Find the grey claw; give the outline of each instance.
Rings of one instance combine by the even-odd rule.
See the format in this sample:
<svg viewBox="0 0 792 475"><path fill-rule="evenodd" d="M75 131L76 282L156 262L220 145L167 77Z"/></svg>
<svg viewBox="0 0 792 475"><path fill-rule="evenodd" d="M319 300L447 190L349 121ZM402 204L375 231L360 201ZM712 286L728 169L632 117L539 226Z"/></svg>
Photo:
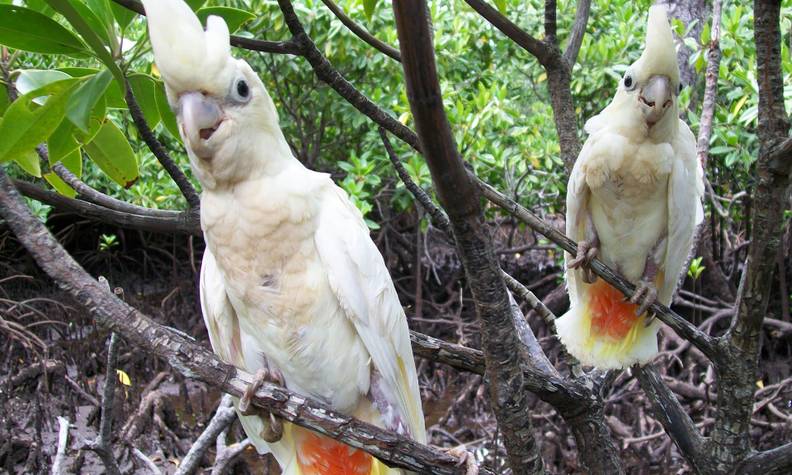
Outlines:
<svg viewBox="0 0 792 475"><path fill-rule="evenodd" d="M653 323L657 316L654 312L651 312L647 317L644 323L644 327L648 327Z"/></svg>

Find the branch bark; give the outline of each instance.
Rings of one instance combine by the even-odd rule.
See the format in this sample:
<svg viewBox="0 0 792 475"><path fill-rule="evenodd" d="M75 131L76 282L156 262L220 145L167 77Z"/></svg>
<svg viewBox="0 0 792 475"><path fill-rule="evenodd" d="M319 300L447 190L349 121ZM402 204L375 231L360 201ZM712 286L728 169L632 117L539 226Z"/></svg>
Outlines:
<svg viewBox="0 0 792 475"><path fill-rule="evenodd" d="M482 337L493 410L504 437L510 465L514 473L544 473L544 467L533 432L530 417L531 406L526 392L519 389L525 385L522 365L527 359L515 334L508 292L501 278L489 237L483 224L478 191L470 180L459 156L443 106L442 96L436 70L428 8L424 0L393 2L409 102L423 149L439 199L449 216L458 250L475 300L478 317L482 320Z"/></svg>

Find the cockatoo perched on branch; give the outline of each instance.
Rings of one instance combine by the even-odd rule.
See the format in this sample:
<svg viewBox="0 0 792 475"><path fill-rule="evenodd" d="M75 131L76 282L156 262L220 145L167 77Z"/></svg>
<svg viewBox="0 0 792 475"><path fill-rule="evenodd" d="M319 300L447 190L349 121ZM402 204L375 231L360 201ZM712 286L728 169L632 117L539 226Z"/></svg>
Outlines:
<svg viewBox="0 0 792 475"><path fill-rule="evenodd" d="M619 368L646 363L657 351L656 334L660 324L645 312L654 300L669 305L687 260L694 238L695 228L702 220L703 171L696 158L695 139L689 128L679 117L677 96L680 89L680 75L670 26L664 7L654 6L649 11L645 50L639 59L628 68L611 103L599 114L586 122L585 131L590 134L575 164L568 184L566 225L568 237L579 242L577 256L566 255L568 289L572 308L556 322L558 335L569 351L584 364L605 368ZM591 273L588 264L596 256L638 286L630 302L626 301L621 293Z"/></svg>
<svg viewBox="0 0 792 475"><path fill-rule="evenodd" d="M144 0L153 50L194 171L202 185L201 222L207 246L201 270L200 291L203 314L214 351L227 362L325 402L342 412L426 442L426 436L416 373L406 318L383 260L372 240L360 212L327 175L308 170L294 157L280 129L274 104L260 79L245 61L231 57L228 28L220 17L209 16L205 32L196 16L183 0ZM260 452L272 452L286 474L398 474L367 454L265 414L248 411L250 392L237 405L243 427Z"/></svg>

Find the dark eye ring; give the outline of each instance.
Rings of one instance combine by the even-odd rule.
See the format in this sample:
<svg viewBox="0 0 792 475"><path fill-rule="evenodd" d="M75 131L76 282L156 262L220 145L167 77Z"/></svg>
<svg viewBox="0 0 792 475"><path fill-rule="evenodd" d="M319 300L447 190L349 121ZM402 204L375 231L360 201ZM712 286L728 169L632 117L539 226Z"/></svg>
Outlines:
<svg viewBox="0 0 792 475"><path fill-rule="evenodd" d="M237 94L242 98L247 98L249 94L249 87L245 80L244 79L237 81L236 88Z"/></svg>
<svg viewBox="0 0 792 475"><path fill-rule="evenodd" d="M631 76L627 75L624 78L624 84L626 88L630 88L633 84L633 80Z"/></svg>

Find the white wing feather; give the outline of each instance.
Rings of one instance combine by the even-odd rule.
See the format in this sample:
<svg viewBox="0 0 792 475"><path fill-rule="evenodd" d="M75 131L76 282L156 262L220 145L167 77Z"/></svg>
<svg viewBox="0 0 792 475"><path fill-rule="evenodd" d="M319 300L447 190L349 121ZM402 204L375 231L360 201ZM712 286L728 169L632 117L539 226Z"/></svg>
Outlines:
<svg viewBox="0 0 792 475"><path fill-rule="evenodd" d="M668 245L664 265L664 284L660 290L659 300L666 305L670 304L674 292L682 274L695 238L695 229L702 221L704 216L702 204L702 199L704 192L702 165L697 161L695 138L687 125L680 120L679 132L673 146L676 156L669 180L668 203L669 209Z"/></svg>
<svg viewBox="0 0 792 475"><path fill-rule="evenodd" d="M582 168L590 152L589 140L584 145L573 167L567 187L566 205L567 209L566 218L566 233L569 238L578 243L585 238L585 215L588 205L590 192ZM576 306L582 298L579 292L579 282L581 271L577 269L567 269L566 274L567 286L570 299L570 306ZM575 256L565 253L565 266Z"/></svg>
<svg viewBox="0 0 792 475"><path fill-rule="evenodd" d="M347 316L353 323L370 356L375 367L382 376L388 397L394 398L392 404L398 409L402 420L407 422L412 438L424 444L426 440L425 428L416 373L406 317L381 254L370 238L368 229L359 210L350 202L346 193L335 185L330 185L324 197L315 242L331 286Z"/></svg>

